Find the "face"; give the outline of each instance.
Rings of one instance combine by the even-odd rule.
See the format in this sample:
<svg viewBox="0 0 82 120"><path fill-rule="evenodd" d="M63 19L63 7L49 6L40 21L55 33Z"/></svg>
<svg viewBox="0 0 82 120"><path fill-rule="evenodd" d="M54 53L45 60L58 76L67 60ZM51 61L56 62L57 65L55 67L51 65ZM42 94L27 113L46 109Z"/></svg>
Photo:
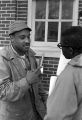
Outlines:
<svg viewBox="0 0 82 120"><path fill-rule="evenodd" d="M11 41L13 48L21 55L25 54L27 51L28 53L28 51L30 47L30 31L26 29L22 30L18 32L17 32L13 35L13 39Z"/></svg>
<svg viewBox="0 0 82 120"><path fill-rule="evenodd" d="M68 41L64 38L65 39L61 39L61 42L58 47L63 50L62 51L62 52L66 59L71 59L73 56L73 50L71 46L70 48L70 45Z"/></svg>
<svg viewBox="0 0 82 120"><path fill-rule="evenodd" d="M62 52L66 59L70 59L73 58L73 49L70 47L62 47Z"/></svg>

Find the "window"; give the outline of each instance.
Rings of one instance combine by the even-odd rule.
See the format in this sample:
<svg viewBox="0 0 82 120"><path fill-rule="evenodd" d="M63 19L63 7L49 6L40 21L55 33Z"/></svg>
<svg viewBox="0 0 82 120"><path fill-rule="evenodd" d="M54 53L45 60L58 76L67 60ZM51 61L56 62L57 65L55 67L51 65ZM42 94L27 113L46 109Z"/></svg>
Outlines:
<svg viewBox="0 0 82 120"><path fill-rule="evenodd" d="M51 50L51 46L52 47L56 48L57 43L59 42L61 38L61 34L64 30L70 26L75 25L73 24L77 25L78 8L78 0L32 0L32 16L31 14L32 18L31 17L32 21L32 46L35 47L33 46L37 47L41 48L41 47L45 49L50 47Z"/></svg>

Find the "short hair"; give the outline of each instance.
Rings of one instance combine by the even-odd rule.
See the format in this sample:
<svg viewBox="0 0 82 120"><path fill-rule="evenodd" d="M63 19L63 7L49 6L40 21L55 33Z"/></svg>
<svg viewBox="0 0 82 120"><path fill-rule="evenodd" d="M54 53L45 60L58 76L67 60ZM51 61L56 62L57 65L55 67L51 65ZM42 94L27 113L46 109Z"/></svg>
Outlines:
<svg viewBox="0 0 82 120"><path fill-rule="evenodd" d="M61 38L61 43L65 45L69 46L73 48L80 49L78 48L82 48L82 27L80 26L71 26L71 27L67 29L62 33Z"/></svg>

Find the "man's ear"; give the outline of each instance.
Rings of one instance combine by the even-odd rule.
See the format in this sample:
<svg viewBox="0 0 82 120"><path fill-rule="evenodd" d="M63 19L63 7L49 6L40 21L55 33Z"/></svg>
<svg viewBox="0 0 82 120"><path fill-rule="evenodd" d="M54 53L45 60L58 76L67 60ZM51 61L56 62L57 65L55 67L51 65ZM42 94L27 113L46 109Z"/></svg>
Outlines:
<svg viewBox="0 0 82 120"><path fill-rule="evenodd" d="M11 39L15 36L12 35L9 35Z"/></svg>
<svg viewBox="0 0 82 120"><path fill-rule="evenodd" d="M69 50L70 50L70 54L73 55L74 51L72 47L70 47Z"/></svg>
<svg viewBox="0 0 82 120"><path fill-rule="evenodd" d="M15 41L14 40L14 35L10 35L11 42Z"/></svg>

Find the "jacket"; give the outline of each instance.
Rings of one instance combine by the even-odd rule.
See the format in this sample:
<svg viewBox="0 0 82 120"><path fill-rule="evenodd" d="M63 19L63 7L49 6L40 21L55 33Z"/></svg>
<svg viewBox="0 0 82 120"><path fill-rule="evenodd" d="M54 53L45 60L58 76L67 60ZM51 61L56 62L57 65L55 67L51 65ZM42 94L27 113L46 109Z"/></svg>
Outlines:
<svg viewBox="0 0 82 120"><path fill-rule="evenodd" d="M78 55L70 60L63 71L60 74L57 79L54 90L53 91L49 97L48 96L47 105L47 113L44 120L82 120L82 54L81 54L79 55Z"/></svg>
<svg viewBox="0 0 82 120"><path fill-rule="evenodd" d="M26 80L26 76L25 78L28 69L26 70L22 64L21 64L19 56L13 52L12 48L9 46L4 48L3 48L0 53L0 120L28 120L37 120L34 118L34 114L32 106L31 99L29 92L30 86ZM46 111L44 103L42 100L42 98L39 93L40 79L38 77L38 82L32 85L33 89L35 98L35 102L36 108L38 112L43 119L44 116ZM30 48L29 53L29 58L31 66L31 69L36 69L36 60L34 56L35 54Z"/></svg>

